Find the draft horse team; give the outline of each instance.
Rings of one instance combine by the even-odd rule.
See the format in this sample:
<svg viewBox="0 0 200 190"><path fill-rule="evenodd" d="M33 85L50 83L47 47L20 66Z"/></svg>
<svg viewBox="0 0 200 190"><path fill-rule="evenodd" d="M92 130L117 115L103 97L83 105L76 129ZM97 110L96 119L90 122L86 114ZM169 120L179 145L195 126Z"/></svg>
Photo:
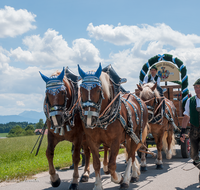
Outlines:
<svg viewBox="0 0 200 190"><path fill-rule="evenodd" d="M73 158L74 168L73 177L69 189L74 190L78 189L79 178L78 167L80 159L80 150L83 149L85 156L85 167L84 172L81 177L80 182L86 182L89 180L90 170L89 164L90 160L90 153L92 153L95 176L94 190L103 190L100 173L99 145L103 144L104 148L104 154L103 169L105 174L110 174L112 182L119 184L121 189L128 189L130 182L137 182L140 174L140 166L136 156L136 151L140 148L144 153L146 149L145 144L147 134L152 131L155 136L156 142L158 149L157 165L162 166L162 161L161 150L163 146L162 139L166 142L165 150L169 159L171 158L172 154L173 130L173 125L170 125L169 130L165 130L170 123L169 118L173 120L174 114L174 107L172 103L168 101L168 105L166 113L168 120L163 118L163 124L158 127L154 124L149 123L150 111L146 108L150 106L154 109L158 109L160 100L156 90L156 83L149 87L149 96L142 94L148 88L144 86L137 86L141 92L140 98L133 93L129 93L122 88L121 84L127 80L120 78L114 70L111 65L102 69L101 63L96 71L84 72L78 64L79 77L75 75L67 68L62 70L62 72L55 72L52 76L48 77L40 73L42 78L46 84L46 94L44 102L44 111L47 117L48 137L48 145L46 153L49 165L49 171L51 183L53 187L58 187L61 181L54 167L53 163L54 149L59 142L65 140L72 142L74 146ZM116 172L116 160L121 143L126 148L127 156L127 165L123 176ZM142 153L141 162L143 170L146 166L146 157ZM151 100L156 98L158 104L152 105ZM106 155L109 148L109 156ZM77 83L81 80L80 85Z"/></svg>

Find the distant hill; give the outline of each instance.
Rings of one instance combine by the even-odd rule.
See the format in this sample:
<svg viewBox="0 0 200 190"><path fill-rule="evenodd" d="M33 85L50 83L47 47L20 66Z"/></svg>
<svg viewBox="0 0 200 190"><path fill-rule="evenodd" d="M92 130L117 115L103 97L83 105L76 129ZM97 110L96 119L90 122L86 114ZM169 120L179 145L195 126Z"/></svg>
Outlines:
<svg viewBox="0 0 200 190"><path fill-rule="evenodd" d="M46 118L43 111L42 112L30 111L25 111L23 112L18 115L9 115L1 116L0 114L0 123L3 124L11 122L23 122L34 123L38 123L39 121L39 119L43 119L44 122L46 119Z"/></svg>

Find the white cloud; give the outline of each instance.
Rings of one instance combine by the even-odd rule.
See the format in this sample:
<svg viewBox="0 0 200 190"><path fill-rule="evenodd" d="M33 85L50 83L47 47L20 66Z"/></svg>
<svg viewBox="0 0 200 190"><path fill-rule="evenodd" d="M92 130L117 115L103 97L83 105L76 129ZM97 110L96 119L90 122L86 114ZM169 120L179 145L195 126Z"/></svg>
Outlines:
<svg viewBox="0 0 200 190"><path fill-rule="evenodd" d="M117 27L106 25L94 26L90 23L87 29L91 37L108 42L120 47L122 50L115 53L108 52L110 58L105 60L100 57L100 50L95 47L91 40L81 38L73 40L71 48L63 37L56 31L48 28L43 37L37 35L24 37L23 44L28 48L24 49L21 47L8 51L0 47L0 86L1 90L0 99L0 103L8 113L16 112L19 113L25 110L42 110L43 101L45 89L45 84L38 72L39 70L48 77L57 69L61 70L63 66L68 66L76 73L78 63L85 71L97 68L100 61L106 67L110 62L120 77L129 79L127 83L123 85L127 90L134 92L136 85L139 81L139 74L142 67L150 58L158 54L168 53L182 60L188 69L189 85L190 91L194 90L192 85L199 76L198 71L200 63L200 48L195 47L197 43L200 43L200 36L192 34L186 35L174 30L165 24L158 24L154 26L142 25L141 28L137 26L126 26L118 25ZM27 69L22 69L10 66L8 63L14 59L14 63L22 62L27 64ZM122 45L126 45L123 49Z"/></svg>
<svg viewBox="0 0 200 190"><path fill-rule="evenodd" d="M92 64L101 62L99 50L92 44L90 40L84 39L83 38L74 40L70 49L67 42L63 39L62 35L59 35L57 31L50 29L49 28L42 39L39 35L29 36L23 40L23 44L27 46L27 50L23 50L19 47L13 50L11 48L11 56L17 61L23 62L29 65L35 65L35 66L39 65L45 67L51 67L67 65L73 67L79 64L91 65Z"/></svg>
<svg viewBox="0 0 200 190"><path fill-rule="evenodd" d="M10 93L6 93L4 94L0 94L0 103L1 107L0 111L0 115L10 115L22 113L25 109L26 110L42 111L43 105L43 101L44 97L43 95L34 93L35 94L26 94Z"/></svg>
<svg viewBox="0 0 200 190"><path fill-rule="evenodd" d="M188 34L186 35L180 32L174 30L170 27L165 24L156 24L155 26L151 26L146 24L140 26L125 26L119 25L115 27L111 25L104 25L94 26L91 22L87 28L90 37L94 38L97 40L102 40L113 44L117 46L121 46L126 45L126 49L117 53L111 53L108 60L105 61L113 64L113 66L119 75L123 77L125 76L128 80L127 84L123 85L130 91L134 91L136 86L135 84L139 82L139 74L142 67L150 58L156 55L161 54L170 54L181 59L186 66L189 74L189 87L192 92L194 88L191 86L194 82L199 77L196 71L198 70L200 63L200 48L196 45L200 43L200 36L193 34ZM129 46L127 50L127 45Z"/></svg>
<svg viewBox="0 0 200 190"><path fill-rule="evenodd" d="M155 26L151 26L146 24L141 25L141 28L137 26L117 25L119 26L115 27L111 25L103 25L95 26L91 23L87 26L87 30L89 33L90 37L92 37L98 40L103 40L112 43L116 45L123 45L136 44L133 46L141 47L145 42L158 41L162 45L167 45L167 44L181 48L193 48L195 43L200 43L200 37L194 34L188 35L183 34L177 31L175 31L169 26L163 23L164 24L156 24Z"/></svg>
<svg viewBox="0 0 200 190"><path fill-rule="evenodd" d="M26 105L22 102L24 101L18 101L15 103L19 106L24 106Z"/></svg>
<svg viewBox="0 0 200 190"><path fill-rule="evenodd" d="M24 9L15 10L14 8L9 6L5 6L4 9L0 9L0 38L10 37L14 37L18 35L20 35L32 29L35 29L36 27L37 26L31 24L36 21L35 20L36 15L31 13Z"/></svg>

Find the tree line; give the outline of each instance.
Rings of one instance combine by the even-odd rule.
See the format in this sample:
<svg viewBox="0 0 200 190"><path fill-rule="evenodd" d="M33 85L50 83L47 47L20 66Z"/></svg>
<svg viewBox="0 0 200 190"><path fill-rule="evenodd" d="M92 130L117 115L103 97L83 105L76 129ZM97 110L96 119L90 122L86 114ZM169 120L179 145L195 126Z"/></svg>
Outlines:
<svg viewBox="0 0 200 190"><path fill-rule="evenodd" d="M34 134L35 129L40 129L42 128L44 124L43 119L40 119L38 123L19 122L10 122L6 124L0 124L0 133L8 133L7 137L24 136L30 135L34 135L35 133Z"/></svg>

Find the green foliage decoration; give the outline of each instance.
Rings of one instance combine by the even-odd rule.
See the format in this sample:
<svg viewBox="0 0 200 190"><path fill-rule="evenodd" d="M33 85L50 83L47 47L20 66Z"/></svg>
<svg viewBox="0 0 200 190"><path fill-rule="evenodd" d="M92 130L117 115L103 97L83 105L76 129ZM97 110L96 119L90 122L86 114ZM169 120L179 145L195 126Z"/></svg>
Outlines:
<svg viewBox="0 0 200 190"><path fill-rule="evenodd" d="M184 108L187 98L189 97L188 82L187 70L185 66L184 66L182 61L181 60L177 58L173 58L173 56L169 54L165 54L161 55L159 54L149 59L147 63L144 64L141 71L140 70L139 83L140 85L144 83L143 82L145 76L150 69L152 65L159 62L163 60L166 61L172 62L173 64L177 65L178 68L180 73L181 73L181 81L173 81L174 83L181 84L182 92L182 105Z"/></svg>

